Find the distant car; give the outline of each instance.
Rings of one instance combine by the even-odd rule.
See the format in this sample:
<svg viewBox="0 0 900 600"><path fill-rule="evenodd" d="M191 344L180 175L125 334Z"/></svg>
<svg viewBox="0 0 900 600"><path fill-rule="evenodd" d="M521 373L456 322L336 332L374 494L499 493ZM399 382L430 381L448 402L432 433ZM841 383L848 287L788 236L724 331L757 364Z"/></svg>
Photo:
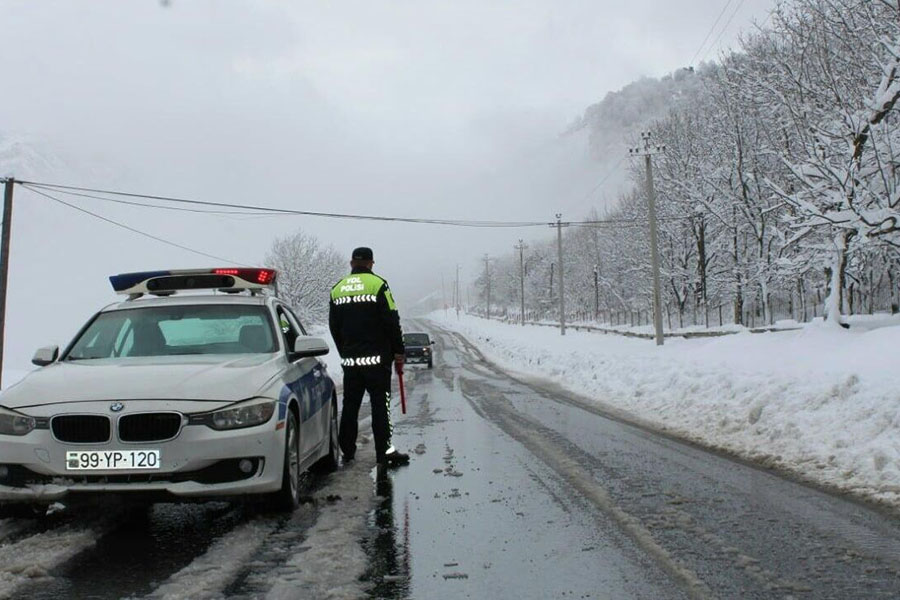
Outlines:
<svg viewBox="0 0 900 600"><path fill-rule="evenodd" d="M408 363L426 363L429 369L433 369L433 351L432 347L434 343L430 338L428 333L406 333L402 336L405 348L405 361Z"/></svg>
<svg viewBox="0 0 900 600"><path fill-rule="evenodd" d="M0 502L44 505L69 497L115 493L140 494L166 499L265 496L279 509L292 510L300 503L300 474L311 467L330 471L338 466L337 405L334 384L318 357L330 351L325 341L308 335L290 307L273 293L276 272L268 269L207 269L124 274L110 277L115 292L128 295L128 300L105 307L91 318L61 355L57 346L39 349L32 362L42 367L0 394ZM182 294L195 289L201 294Z"/></svg>

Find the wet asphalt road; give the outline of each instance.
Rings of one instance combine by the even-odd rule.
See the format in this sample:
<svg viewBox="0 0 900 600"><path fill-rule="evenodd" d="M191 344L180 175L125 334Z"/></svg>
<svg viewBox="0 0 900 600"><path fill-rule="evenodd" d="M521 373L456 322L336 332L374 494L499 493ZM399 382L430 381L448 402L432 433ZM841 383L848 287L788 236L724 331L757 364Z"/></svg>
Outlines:
<svg viewBox="0 0 900 600"><path fill-rule="evenodd" d="M367 566L361 580L372 598L652 598L900 598L900 531L896 519L871 508L787 480L765 471L618 421L581 399L546 382L520 381L491 366L465 339L418 322L415 327L430 328L437 341L435 369L408 368L409 415L401 416L395 407L395 445L412 453L410 466L377 475L362 458L335 476L305 478L305 490L311 501L291 516L265 514L248 506L217 503L137 509L116 506L68 511L43 520L0 520L0 590L7 578L22 579L11 597L26 598L224 597L246 599L272 596L273 582L288 581L286 598L347 597L329 594L327 576L309 584L309 568L325 551L309 541L325 510L345 504L361 523L355 539L361 541ZM339 496L356 489L376 491L374 501ZM43 557L48 569L34 569L31 554ZM191 587L200 578L209 583Z"/></svg>
<svg viewBox="0 0 900 600"><path fill-rule="evenodd" d="M532 598L900 598L900 529L895 518L873 509L782 478L771 473L612 419L583 400L548 385L518 381L486 363L477 350L457 335L430 327L437 340L435 370L412 376L410 416L398 424L398 439L419 452L411 466L393 474L392 516L398 553L408 565L408 595L413 598L458 597Z"/></svg>

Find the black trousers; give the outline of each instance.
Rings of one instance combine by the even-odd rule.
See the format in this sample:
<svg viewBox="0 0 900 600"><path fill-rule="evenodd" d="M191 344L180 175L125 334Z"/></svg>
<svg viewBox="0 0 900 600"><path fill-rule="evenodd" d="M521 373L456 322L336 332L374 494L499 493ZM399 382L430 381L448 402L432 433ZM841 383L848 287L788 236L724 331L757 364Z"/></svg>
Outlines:
<svg viewBox="0 0 900 600"><path fill-rule="evenodd" d="M339 431L339 445L345 457L355 455L358 430L358 415L364 394L368 392L370 399L372 418L372 426L375 443L376 457L380 460L391 446L392 426L390 415L391 389L391 366L376 365L359 367L344 367L344 375L343 379L344 391L343 409Z"/></svg>

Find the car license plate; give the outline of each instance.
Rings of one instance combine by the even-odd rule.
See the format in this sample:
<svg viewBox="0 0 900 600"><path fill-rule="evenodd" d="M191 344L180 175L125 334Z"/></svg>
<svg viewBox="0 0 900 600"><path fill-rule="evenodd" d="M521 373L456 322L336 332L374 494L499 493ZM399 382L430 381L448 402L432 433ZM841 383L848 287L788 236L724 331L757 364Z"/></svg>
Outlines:
<svg viewBox="0 0 900 600"><path fill-rule="evenodd" d="M66 455L66 469L70 471L105 470L156 470L161 467L159 450L117 450L115 451L68 451Z"/></svg>

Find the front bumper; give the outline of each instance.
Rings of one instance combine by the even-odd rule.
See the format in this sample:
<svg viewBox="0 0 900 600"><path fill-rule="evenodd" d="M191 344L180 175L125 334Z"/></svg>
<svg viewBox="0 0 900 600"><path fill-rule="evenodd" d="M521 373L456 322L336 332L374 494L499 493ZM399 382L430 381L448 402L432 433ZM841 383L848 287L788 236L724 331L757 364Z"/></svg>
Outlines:
<svg viewBox="0 0 900 600"><path fill-rule="evenodd" d="M431 362L432 358L431 353L426 353L420 350L415 350L411 351L407 351L405 355L405 363L426 363Z"/></svg>
<svg viewBox="0 0 900 600"><path fill-rule="evenodd" d="M76 444L60 442L48 429L37 429L22 437L0 436L0 467L0 475L0 502L50 503L75 493L81 494L134 493L165 494L188 498L236 496L274 492L281 487L284 456L284 429L276 429L277 420L275 416L268 422L258 426L228 431L217 431L202 425L184 425L175 439L159 442L125 443L116 439L100 444ZM66 453L73 450L84 451L151 450L160 450L160 468L155 470L113 470L71 471L66 468ZM250 473L239 472L237 465L241 459L251 459L253 467Z"/></svg>

